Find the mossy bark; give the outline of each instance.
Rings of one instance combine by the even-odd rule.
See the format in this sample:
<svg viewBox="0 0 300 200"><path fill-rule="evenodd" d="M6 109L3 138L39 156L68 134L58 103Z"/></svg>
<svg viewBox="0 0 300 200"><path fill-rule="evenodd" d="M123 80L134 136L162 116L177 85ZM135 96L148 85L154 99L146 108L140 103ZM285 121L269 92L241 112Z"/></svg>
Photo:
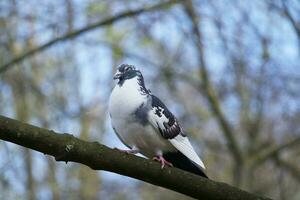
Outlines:
<svg viewBox="0 0 300 200"><path fill-rule="evenodd" d="M111 149L97 142L87 142L79 139L69 134L60 134L53 131L41 128L14 120L0 115L0 139L14 143L55 157L56 161L75 162L86 165L95 170L104 170L131 177L159 186L173 190L178 192L198 199L225 200L240 200L269 199L267 198L258 196L236 188L224 183L212 181L178 169L168 167L161 169L158 163L140 157L125 154L116 150Z"/></svg>

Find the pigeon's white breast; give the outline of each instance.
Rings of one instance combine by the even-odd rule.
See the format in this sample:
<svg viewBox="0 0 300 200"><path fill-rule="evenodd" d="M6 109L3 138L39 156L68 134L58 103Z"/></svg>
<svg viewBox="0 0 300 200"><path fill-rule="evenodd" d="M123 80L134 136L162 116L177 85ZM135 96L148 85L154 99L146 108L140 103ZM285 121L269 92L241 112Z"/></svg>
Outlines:
<svg viewBox="0 0 300 200"><path fill-rule="evenodd" d="M141 104L147 100L147 99L146 95L141 95L139 88L138 82L136 78L132 78L134 79L126 80L122 86L116 85L113 90L110 97L109 104L109 112L111 116L111 117L118 118L126 118L134 112Z"/></svg>

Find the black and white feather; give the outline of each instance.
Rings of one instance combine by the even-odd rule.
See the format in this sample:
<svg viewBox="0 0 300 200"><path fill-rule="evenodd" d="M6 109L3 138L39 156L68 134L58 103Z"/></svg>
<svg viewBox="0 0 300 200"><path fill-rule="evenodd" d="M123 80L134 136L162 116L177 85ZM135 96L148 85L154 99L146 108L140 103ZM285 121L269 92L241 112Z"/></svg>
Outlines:
<svg viewBox="0 0 300 200"><path fill-rule="evenodd" d="M201 175L207 177L203 171L205 167L203 163L192 147L187 136L184 132L177 120L160 99L152 94L145 86L141 72L131 65L122 64L114 77L118 79L118 83L114 88L111 95L109 103L109 111L113 128L120 139L127 147L137 150L144 155L151 158L155 156L162 156L176 167Z"/></svg>
<svg viewBox="0 0 300 200"><path fill-rule="evenodd" d="M178 150L184 155L197 164L202 168L205 169L205 167L203 163L199 157L194 150L187 137L185 133L184 133L177 120L164 104L155 96L151 94L152 102L152 108L149 113L148 116L149 121L161 134L163 138L168 139L169 142Z"/></svg>

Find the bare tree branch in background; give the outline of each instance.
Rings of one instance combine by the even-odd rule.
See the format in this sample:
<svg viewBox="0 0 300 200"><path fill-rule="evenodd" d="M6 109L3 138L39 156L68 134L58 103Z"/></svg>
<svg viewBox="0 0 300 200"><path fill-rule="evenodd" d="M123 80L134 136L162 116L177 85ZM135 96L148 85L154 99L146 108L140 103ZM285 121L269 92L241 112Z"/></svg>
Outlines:
<svg viewBox="0 0 300 200"><path fill-rule="evenodd" d="M280 153L282 151L286 149L294 147L296 145L300 144L300 137L299 137L292 139L292 140L282 144L278 146L274 146L270 147L259 154L255 157L251 159L252 166L255 166L263 162L268 159L273 157Z"/></svg>
<svg viewBox="0 0 300 200"><path fill-rule="evenodd" d="M281 0L283 7L284 14L285 14L288 20L289 20L293 27L295 31L298 36L299 41L300 43L300 24L297 22L296 21L291 14L286 4L286 1L285 0Z"/></svg>
<svg viewBox="0 0 300 200"><path fill-rule="evenodd" d="M194 7L191 1L186 1L184 5L185 5L185 9L188 16L189 16L192 23L192 27L195 41L199 54L200 68L200 73L199 75L201 79L202 83L202 87L207 99L213 114L214 114L223 132L228 143L229 149L235 161L237 166L241 166L243 162L242 152L241 151L234 135L234 131L225 117L224 113L223 113L219 102L212 85L210 79L205 60L204 50L202 42L202 36L198 26L199 22L198 17L194 9ZM238 170L235 169L237 173L235 177L240 177L240 169Z"/></svg>
<svg viewBox="0 0 300 200"><path fill-rule="evenodd" d="M70 39L74 39L82 34L100 27L110 25L122 19L130 17L136 16L143 13L148 12L155 10L164 8L173 4L181 0L171 0L169 1L157 4L153 6L146 8L141 8L131 11L127 11L117 15L113 17L109 17L92 24L88 25L87 26L64 35L53 39L49 41L42 45L28 51L14 58L1 66L0 67L0 73L2 73L9 69L12 66L21 62L25 59L37 53L41 52L59 42L65 41Z"/></svg>
<svg viewBox="0 0 300 200"><path fill-rule="evenodd" d="M273 9L274 8L280 12L284 13L285 16L288 21L292 26L296 34L298 39L298 43L300 44L300 22L297 22L295 18L292 15L287 5L287 4L286 0L280 0L282 7L278 5L272 1L270 1L270 5Z"/></svg>
<svg viewBox="0 0 300 200"><path fill-rule="evenodd" d="M241 199L245 200L264 199L270 199L263 197L257 196L233 187L226 184L217 182L174 168L166 168L162 170L156 162L132 155L128 155L95 142L92 143L81 140L69 134L58 134L53 131L26 124L0 115L0 139L7 141L50 155L54 156L57 161L70 161L80 163L86 165L95 170L104 170L117 173L144 181L156 185L167 188L198 199L220 199L224 200L229 199L236 200Z"/></svg>
<svg viewBox="0 0 300 200"><path fill-rule="evenodd" d="M292 177L294 177L299 183L300 181L300 168L298 168L293 164L288 161L284 160L285 159L278 157L280 156L274 156L274 160L276 164L283 168L289 173L290 173Z"/></svg>

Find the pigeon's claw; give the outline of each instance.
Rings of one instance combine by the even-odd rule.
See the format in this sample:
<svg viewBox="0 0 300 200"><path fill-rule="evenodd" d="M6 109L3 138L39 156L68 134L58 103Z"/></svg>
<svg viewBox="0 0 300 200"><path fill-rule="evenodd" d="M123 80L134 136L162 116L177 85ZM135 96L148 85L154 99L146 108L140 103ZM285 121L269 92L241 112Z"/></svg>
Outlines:
<svg viewBox="0 0 300 200"><path fill-rule="evenodd" d="M166 166L173 167L173 164L164 159L163 156L156 156L151 159L158 162L161 164L161 169L163 169L165 165Z"/></svg>

